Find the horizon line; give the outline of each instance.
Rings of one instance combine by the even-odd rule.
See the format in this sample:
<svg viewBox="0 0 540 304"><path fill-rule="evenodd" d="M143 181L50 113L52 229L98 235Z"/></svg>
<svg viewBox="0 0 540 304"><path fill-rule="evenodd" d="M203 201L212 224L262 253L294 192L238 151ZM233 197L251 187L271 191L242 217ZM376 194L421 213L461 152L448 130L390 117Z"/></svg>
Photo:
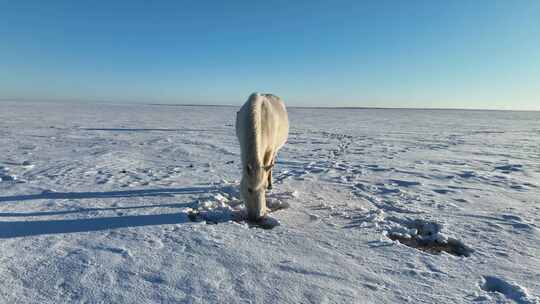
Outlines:
<svg viewBox="0 0 540 304"><path fill-rule="evenodd" d="M126 105L138 105L161 106L184 106L217 107L238 107L242 105L205 103L200 104L190 103L151 103L139 101L125 101L103 100L81 99L37 99L15 98L0 98L0 102L17 102L17 101L30 103L34 102L43 103L94 103L103 104ZM287 105L287 108L304 109L322 109L351 110L432 110L442 110L465 111L498 111L521 112L540 112L540 109L505 109L483 108L470 108L448 107L395 107L373 106L303 106Z"/></svg>
<svg viewBox="0 0 540 304"><path fill-rule="evenodd" d="M524 112L540 112L540 109L536 110L524 109L510 109L466 108L455 108L447 107L449 108L439 107L390 107L368 106L302 106L286 105L287 108L302 109L333 109L342 110L346 109L355 110L359 110L363 109L368 110L442 110L465 111L501 111ZM190 106L197 107L195 106L206 107L237 107L242 105L218 104L188 104L190 103L182 104L156 103L148 103L144 105L159 106Z"/></svg>

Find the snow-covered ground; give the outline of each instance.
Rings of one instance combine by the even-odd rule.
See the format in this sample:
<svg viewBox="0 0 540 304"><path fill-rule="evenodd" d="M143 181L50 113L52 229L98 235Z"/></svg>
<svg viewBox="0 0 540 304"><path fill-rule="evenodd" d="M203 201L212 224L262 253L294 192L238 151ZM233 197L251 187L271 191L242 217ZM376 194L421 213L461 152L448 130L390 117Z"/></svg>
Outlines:
<svg viewBox="0 0 540 304"><path fill-rule="evenodd" d="M330 109L290 109L291 135L277 159L274 189L269 194L273 222L258 226L244 222L237 187L240 176L239 151L233 127L236 108L142 105L97 105L2 102L0 106L0 303L469 303L540 303L540 112Z"/></svg>

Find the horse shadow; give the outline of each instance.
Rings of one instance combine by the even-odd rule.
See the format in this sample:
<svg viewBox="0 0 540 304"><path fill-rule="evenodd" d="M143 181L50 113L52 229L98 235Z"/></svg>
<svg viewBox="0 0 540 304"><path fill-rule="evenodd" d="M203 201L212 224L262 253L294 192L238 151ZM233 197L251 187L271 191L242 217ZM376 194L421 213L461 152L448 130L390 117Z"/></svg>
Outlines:
<svg viewBox="0 0 540 304"><path fill-rule="evenodd" d="M0 239L6 239L20 237L56 234L89 232L132 227L150 226L187 223L191 221L187 214L178 212L173 213L142 215L129 215L109 217L71 219L37 220L0 221ZM105 198L137 197L160 196L172 197L183 194L197 194L217 192L230 187L204 186L202 187L195 187L160 189L149 189L101 192L44 192L37 194L5 196L0 197L0 202L5 202L49 199L72 199ZM194 202L189 203L159 204L119 207L79 209L75 210L17 213L16 212L0 213L0 218L19 217L33 217L70 214L77 213L131 209L154 208L179 208L192 206Z"/></svg>
<svg viewBox="0 0 540 304"><path fill-rule="evenodd" d="M29 200L50 199L78 199L101 198L114 198L137 197L142 197L165 196L172 197L179 194L198 194L216 192L224 187L212 186L203 186L201 187L171 188L145 189L131 190L115 191L93 192L60 192L46 191L36 194L22 195L4 196L0 196L0 202L23 201Z"/></svg>
<svg viewBox="0 0 540 304"><path fill-rule="evenodd" d="M62 220L26 221L14 221L10 222L0 221L0 239L4 239L29 236L86 232L106 230L131 227L150 226L170 224L180 224L189 222L188 218L179 213L173 213L169 214L127 216L82 219Z"/></svg>

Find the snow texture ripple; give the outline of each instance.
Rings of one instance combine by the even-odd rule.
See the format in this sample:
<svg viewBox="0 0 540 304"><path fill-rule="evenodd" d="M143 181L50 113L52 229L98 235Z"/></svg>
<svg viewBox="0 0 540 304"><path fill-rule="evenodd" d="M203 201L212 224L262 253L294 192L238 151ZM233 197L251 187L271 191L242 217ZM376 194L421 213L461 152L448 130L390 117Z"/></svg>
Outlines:
<svg viewBox="0 0 540 304"><path fill-rule="evenodd" d="M1 102L0 113L0 303L540 303L540 112L343 109L290 109L291 137L277 158L274 189L268 193L271 212L265 223L248 223L238 189L240 174L239 149L234 132L235 108L152 105L108 105Z"/></svg>

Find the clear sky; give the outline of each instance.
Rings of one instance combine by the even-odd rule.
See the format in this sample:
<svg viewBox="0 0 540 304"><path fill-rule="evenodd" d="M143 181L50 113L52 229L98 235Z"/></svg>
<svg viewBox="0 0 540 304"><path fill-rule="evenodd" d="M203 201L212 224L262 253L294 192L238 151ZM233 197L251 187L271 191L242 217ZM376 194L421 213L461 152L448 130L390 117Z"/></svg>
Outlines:
<svg viewBox="0 0 540 304"><path fill-rule="evenodd" d="M540 0L391 1L134 1L20 1L0 0L0 98L5 99L183 103L241 104L252 91L270 92L280 95L290 104L304 106L450 107L469 108L540 109Z"/></svg>

